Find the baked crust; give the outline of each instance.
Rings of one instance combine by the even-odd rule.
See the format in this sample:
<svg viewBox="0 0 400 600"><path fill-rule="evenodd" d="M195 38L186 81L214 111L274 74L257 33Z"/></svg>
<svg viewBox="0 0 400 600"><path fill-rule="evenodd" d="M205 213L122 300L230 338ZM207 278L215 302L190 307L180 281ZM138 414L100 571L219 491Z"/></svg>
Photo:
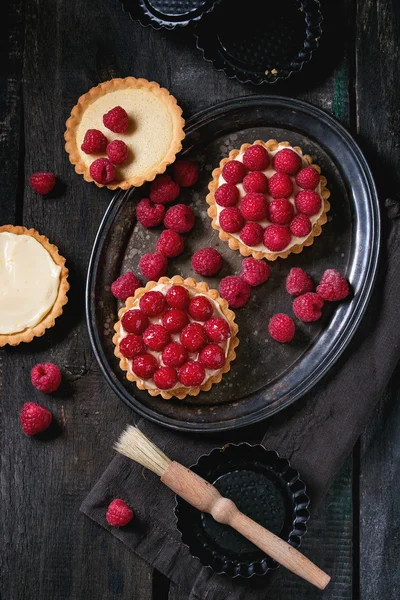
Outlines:
<svg viewBox="0 0 400 600"><path fill-rule="evenodd" d="M68 302L67 293L70 287L67 277L69 272L65 265L65 258L59 254L57 247L49 242L48 238L40 234L34 229L28 229L22 226L4 225L0 227L0 233L6 232L13 233L17 235L29 235L38 241L48 252L56 264L61 267L60 276L60 280L57 297L51 309L38 324L33 327L29 327L20 332L9 334L0 334L0 347L7 345L15 346L23 342L27 343L31 342L34 337L40 337L45 334L46 329L53 327L55 323L55 319L63 313L63 306Z"/></svg>
<svg viewBox="0 0 400 600"><path fill-rule="evenodd" d="M119 189L127 189L134 186L141 186L144 182L153 180L159 174L164 173L168 165L174 162L176 155L182 148L182 141L185 136L183 129L185 122L182 116L182 110L177 103L177 99L168 92L165 88L161 88L159 84L142 78L127 77L127 78L115 78L95 86L79 98L77 103L72 109L71 114L66 123L65 140L65 149L69 155L69 160L75 167L75 171L83 176L86 181L95 183L99 187L106 187L112 190ZM141 175L137 175L125 180L113 182L105 186L94 181L90 174L88 165L81 159L76 140L76 130L87 107L100 97L115 91L128 88L145 89L157 97L167 106L173 121L173 133L169 150L161 162Z"/></svg>
<svg viewBox="0 0 400 600"><path fill-rule="evenodd" d="M206 282L197 283L193 278L188 278L184 279L180 276L175 276L171 278L165 277L160 278L158 282L152 281L148 282L144 288L137 289L134 296L127 299L125 306L121 308L118 314L119 320L114 327L116 332L113 337L113 342L115 346L114 354L120 359L119 365L122 370L126 372L126 376L129 381L135 382L138 388L142 390L147 390L151 396L161 395L165 399L170 399L174 396L182 401L187 395L196 396L202 391L209 391L213 385L220 382L224 373L227 373L230 369L230 364L236 357L235 348L239 345L239 340L237 336L238 330L238 326L235 321L235 315L233 311L228 308L228 303L219 294L217 290L209 288ZM213 376L200 386L193 388L177 388L172 391L148 388L141 380L128 370L128 360L121 353L119 347L119 340L121 324L121 319L125 312L131 309L136 301L149 291L159 284L164 284L181 285L198 293L208 296L218 304L231 329L231 336L229 342L228 350L224 366Z"/></svg>
<svg viewBox="0 0 400 600"><path fill-rule="evenodd" d="M247 143L243 144L239 149L235 149L230 152L228 157L222 159L218 168L214 169L212 173L213 178L209 184L209 193L205 199L209 206L207 213L210 217L212 221L212 227L219 232L219 238L228 244L232 250L238 250L245 257L252 255L255 259L260 260L264 258L270 261L274 261L278 258L287 258L291 253L298 254L302 251L304 247L312 245L315 238L322 234L322 225L327 222L327 213L330 209L330 204L328 200L330 193L327 187L327 181L325 177L320 175L320 180L321 190L320 194L323 202L323 210L318 220L314 223L311 231L305 241L300 244L296 244L284 252L274 253L253 250L231 234L223 230L217 222L217 208L214 195L217 188L222 169L227 162L234 159L252 145L259 144L269 151L275 151L278 146L291 146L289 142L277 142L277 140L271 139L266 142L257 139L253 144ZM307 163L320 174L321 170L319 166L313 163L311 156L303 154L301 148L297 146L292 146Z"/></svg>

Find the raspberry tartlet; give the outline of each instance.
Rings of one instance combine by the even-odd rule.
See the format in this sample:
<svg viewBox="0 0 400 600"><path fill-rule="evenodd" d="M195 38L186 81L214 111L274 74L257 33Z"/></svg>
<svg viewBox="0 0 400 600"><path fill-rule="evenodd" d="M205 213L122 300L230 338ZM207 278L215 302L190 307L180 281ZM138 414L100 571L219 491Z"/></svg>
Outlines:
<svg viewBox="0 0 400 600"><path fill-rule="evenodd" d="M117 78L101 83L79 98L78 102L73 108L66 124L65 141L65 148L76 172L83 175L86 181L93 181L101 187L128 189L133 186L140 186L146 181L152 181L156 175L164 172L169 164L173 163L177 154L181 149L181 143L184 137L182 111L174 97L165 89L160 87L158 83L132 77L128 77L124 79Z"/></svg>
<svg viewBox="0 0 400 600"><path fill-rule="evenodd" d="M119 312L119 319L114 328L116 332L113 338L115 346L115 354L120 360L120 368L125 372L128 380L136 383L138 389L147 390L151 396L161 395L165 399L177 398L182 400L187 396L196 396L202 391L209 391L213 385L220 382L224 373L230 371L230 364L236 357L235 349L239 342L237 335L238 330L234 312L229 309L226 301L219 294L217 290L211 289L203 282L198 283L192 278L184 279L178 275L172 278L162 277L158 282L152 281L148 282L145 288L138 289L133 297L128 298L125 305Z"/></svg>
<svg viewBox="0 0 400 600"><path fill-rule="evenodd" d="M209 205L208 214L212 220L212 227L219 231L219 238L228 243L231 249L240 251L243 256L252 256L258 260L265 258L272 261L278 258L285 258L291 253L299 254L305 246L310 246L316 237L321 234L321 227L327 220L327 213L331 207L328 201L330 195L325 177L320 175L320 167L312 162L312 158L302 152L301 147L291 146L288 142L266 141L257 140L252 144L243 144L240 149L232 150L227 158L222 159L218 168L213 171L206 200Z"/></svg>

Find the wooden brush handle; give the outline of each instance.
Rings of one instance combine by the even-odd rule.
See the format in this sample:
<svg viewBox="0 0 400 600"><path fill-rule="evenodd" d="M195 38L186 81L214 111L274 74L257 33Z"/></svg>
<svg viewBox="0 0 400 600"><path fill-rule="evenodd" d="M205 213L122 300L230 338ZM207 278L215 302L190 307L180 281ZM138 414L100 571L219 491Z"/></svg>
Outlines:
<svg viewBox="0 0 400 600"><path fill-rule="evenodd" d="M239 511L235 504L230 500L221 496L217 489L198 475L177 462L172 462L162 476L160 480L178 495L200 511L210 513L217 522L229 525L279 563L292 572L311 583L320 589L324 589L330 581L330 577L292 546L257 523Z"/></svg>

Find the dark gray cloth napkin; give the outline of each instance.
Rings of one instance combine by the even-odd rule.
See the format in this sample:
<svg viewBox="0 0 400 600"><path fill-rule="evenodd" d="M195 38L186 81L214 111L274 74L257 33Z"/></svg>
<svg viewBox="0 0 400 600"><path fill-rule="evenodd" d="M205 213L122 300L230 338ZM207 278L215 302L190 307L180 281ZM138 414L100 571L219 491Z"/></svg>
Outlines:
<svg viewBox="0 0 400 600"><path fill-rule="evenodd" d="M171 458L188 466L196 462L199 456L228 441L262 442L267 448L275 449L283 456L289 458L294 468L298 469L307 485L314 509L323 498L332 480L362 432L373 409L381 397L398 361L400 345L399 299L400 295L400 209L396 202L387 200L384 212L383 242L378 278L371 303L361 325L349 347L327 377L310 393L290 407L254 428L211 438L175 433L144 420L140 420L140 428ZM253 578L246 581L215 575L190 556L188 549L182 545L173 514L174 495L158 481L156 476L121 456L116 456L81 506L81 510L92 519L110 531L130 548L177 584L187 588L189 599L214 600L251 600L265 597L266 578ZM106 506L115 497L123 498L134 508L136 519L125 528L110 528L105 521Z"/></svg>

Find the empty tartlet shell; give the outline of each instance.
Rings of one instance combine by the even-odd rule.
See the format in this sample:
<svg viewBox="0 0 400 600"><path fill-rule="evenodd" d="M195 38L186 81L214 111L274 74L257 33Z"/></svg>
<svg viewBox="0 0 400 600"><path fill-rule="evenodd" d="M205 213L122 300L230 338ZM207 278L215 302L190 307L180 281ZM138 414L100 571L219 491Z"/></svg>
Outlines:
<svg viewBox="0 0 400 600"><path fill-rule="evenodd" d="M104 82L93 88L79 98L77 103L73 108L70 116L66 122L66 130L64 134L66 151L69 155L69 160L75 167L76 172L83 175L85 181L93 182L99 187L106 187L112 190L119 188L124 190L136 186L141 186L144 182L153 180L159 174L164 173L167 167L175 161L176 155L182 148L182 141L185 136L183 129L185 122L182 116L182 111L175 97L171 95L167 89L163 88L157 83L141 78L128 77L123 79L117 78ZM81 160L76 139L76 130L86 109L98 98L112 92L127 88L146 89L159 98L167 105L173 121L173 135L169 149L162 161L144 173L125 180L115 181L105 186L93 180L90 174L90 166Z"/></svg>
<svg viewBox="0 0 400 600"><path fill-rule="evenodd" d="M221 381L223 374L227 373L230 369L230 364L236 357L235 348L239 345L239 340L237 336L238 330L238 326L235 321L235 313L228 308L228 303L219 294L217 290L209 288L205 282L198 283L192 278L188 278L184 279L180 276L175 276L171 278L165 277L160 278L157 282L153 281L149 281L144 288L137 289L134 295L126 300L125 306L120 309L118 313L119 321L115 324L114 328L116 332L113 337L113 342L115 345L114 355L120 359L119 365L122 370L126 372L126 376L128 380L136 383L137 387L141 390L147 390L151 396L161 395L165 399L170 399L173 397L183 400L187 395L196 396L202 391L209 391L213 385ZM191 290L195 290L199 294L203 294L210 297L213 301L217 302L224 317L229 323L231 330L231 336L229 340L229 344L224 366L214 375L200 386L192 388L177 388L171 391L148 388L142 380L136 376L129 370L128 361L121 353L119 347L119 341L121 325L121 320L124 313L132 308L135 302L147 292L161 284L181 285Z"/></svg>
<svg viewBox="0 0 400 600"><path fill-rule="evenodd" d="M70 287L67 279L69 271L65 266L65 258L59 254L57 247L49 242L48 238L40 234L34 229L28 229L22 226L6 225L0 227L0 233L6 232L13 233L17 235L27 235L32 237L38 241L48 252L56 265L61 267L60 276L60 280L57 297L51 309L38 324L33 327L26 328L22 331L10 334L0 334L0 347L7 345L15 346L23 342L27 343L31 342L34 337L39 337L43 336L46 330L54 326L56 318L63 313L63 306L68 302L67 293Z"/></svg>
<svg viewBox="0 0 400 600"><path fill-rule="evenodd" d="M214 169L212 173L213 178L208 185L209 193L206 198L206 201L209 206L207 213L212 221L212 228L219 232L219 238L228 244L232 250L239 250L241 255L247 257L251 255L256 259L260 260L264 258L270 261L274 261L278 258L287 258L291 253L298 254L302 251L304 247L312 245L315 238L322 234L322 225L327 222L327 213L330 209L330 204L328 200L330 193L327 187L327 181L325 177L320 175L321 197L323 204L323 210L317 221L313 224L311 232L305 240L300 244L296 244L287 250L279 253L273 253L254 250L247 246L239 239L222 229L217 221L217 207L215 199L215 192L217 189L220 176L223 168L226 163L234 159L241 153L251 146L257 144L262 146L269 151L274 151L279 146L293 147L307 164L316 170L320 174L321 170L319 166L313 163L311 156L304 154L299 146L293 146L288 142L279 142L273 139L271 139L266 142L259 140L254 141L253 144L245 143L238 149L231 150L228 157L222 159L218 168Z"/></svg>

